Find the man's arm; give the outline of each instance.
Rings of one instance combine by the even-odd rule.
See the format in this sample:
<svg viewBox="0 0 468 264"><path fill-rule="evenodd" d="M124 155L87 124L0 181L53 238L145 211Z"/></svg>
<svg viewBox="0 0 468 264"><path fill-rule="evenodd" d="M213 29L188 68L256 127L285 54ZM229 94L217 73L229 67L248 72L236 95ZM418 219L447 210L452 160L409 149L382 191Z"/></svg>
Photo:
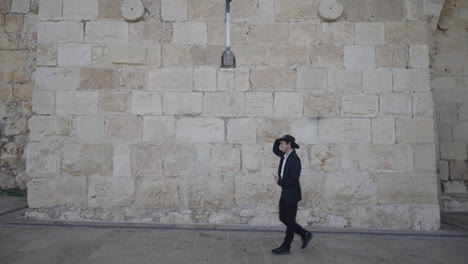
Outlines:
<svg viewBox="0 0 468 264"><path fill-rule="evenodd" d="M294 185L298 184L301 171L301 163L299 158L296 157L286 161L291 162L289 171L288 172L287 177L284 178L286 179L280 178L278 179L278 183L281 187L285 187Z"/></svg>
<svg viewBox="0 0 468 264"><path fill-rule="evenodd" d="M279 139L276 139L273 145L273 150L274 154L280 157L282 157L284 155L282 151L279 148L281 138L277 138Z"/></svg>

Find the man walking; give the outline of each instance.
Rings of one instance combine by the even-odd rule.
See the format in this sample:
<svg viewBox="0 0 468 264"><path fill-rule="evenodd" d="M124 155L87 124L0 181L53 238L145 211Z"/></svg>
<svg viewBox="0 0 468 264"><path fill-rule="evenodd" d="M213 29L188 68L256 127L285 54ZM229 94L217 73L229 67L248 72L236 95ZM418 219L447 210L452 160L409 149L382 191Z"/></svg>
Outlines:
<svg viewBox="0 0 468 264"><path fill-rule="evenodd" d="M286 135L275 140L273 147L273 152L281 158L278 170L278 176L277 184L282 188L281 197L279 203L279 218L282 223L286 225L286 235L281 246L272 250L272 254L279 255L290 254L290 249L295 233L301 236L302 240L302 249L307 246L313 235L296 223L296 218L298 203L302 198L301 195L301 189L299 179L301 171L301 162L294 149L299 149L299 145L295 144L295 138L289 135Z"/></svg>

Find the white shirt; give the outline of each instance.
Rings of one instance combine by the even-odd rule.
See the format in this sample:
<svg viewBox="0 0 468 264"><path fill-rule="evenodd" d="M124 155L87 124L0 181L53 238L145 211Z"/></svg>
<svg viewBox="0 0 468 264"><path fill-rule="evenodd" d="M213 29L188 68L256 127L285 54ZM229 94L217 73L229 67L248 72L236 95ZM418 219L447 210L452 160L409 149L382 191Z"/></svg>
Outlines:
<svg viewBox="0 0 468 264"><path fill-rule="evenodd" d="M289 155L293 150L290 150L289 152L284 155L284 160L283 160L281 172L280 177L283 178L284 170L286 162L287 159Z"/></svg>

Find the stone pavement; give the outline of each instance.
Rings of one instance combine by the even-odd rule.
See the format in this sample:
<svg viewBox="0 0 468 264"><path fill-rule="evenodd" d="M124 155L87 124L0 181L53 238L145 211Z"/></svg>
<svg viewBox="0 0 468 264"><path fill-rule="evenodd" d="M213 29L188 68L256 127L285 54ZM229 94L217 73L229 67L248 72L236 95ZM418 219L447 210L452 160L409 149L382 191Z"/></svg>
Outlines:
<svg viewBox="0 0 468 264"><path fill-rule="evenodd" d="M142 264L150 263L173 264L179 263L216 264L223 264L327 263L450 263L468 263L468 241L467 214L453 214L443 218L443 230L432 232L423 232L365 229L312 229L315 233L314 238L308 248L301 250L299 237L295 238L291 256L273 256L271 250L279 245L284 237L280 229L271 228L267 231L247 230L221 229L229 226L223 226L210 230L208 226L198 225L198 229L155 225L92 223L46 222L27 220L22 217L26 209L22 209L17 211L0 216L0 263L5 264L36 263L40 264L93 263L117 263ZM5 211L3 205L7 202L0 196L0 215ZM21 208L21 199L9 199Z"/></svg>

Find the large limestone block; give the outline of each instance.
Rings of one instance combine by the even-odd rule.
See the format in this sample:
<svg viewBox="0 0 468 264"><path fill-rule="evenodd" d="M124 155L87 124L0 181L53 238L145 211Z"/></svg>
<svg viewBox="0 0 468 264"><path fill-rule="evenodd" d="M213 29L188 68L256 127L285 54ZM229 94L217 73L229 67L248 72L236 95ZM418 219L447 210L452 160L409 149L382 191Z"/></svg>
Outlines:
<svg viewBox="0 0 468 264"><path fill-rule="evenodd" d="M86 202L86 196L87 182L85 177L62 177L51 179L37 178L27 183L28 191L28 204L29 208L49 208L61 205L83 206Z"/></svg>
<svg viewBox="0 0 468 264"><path fill-rule="evenodd" d="M81 116L77 118L77 135L79 140L84 143L99 143L103 141L104 135L104 118L100 116Z"/></svg>
<svg viewBox="0 0 468 264"><path fill-rule="evenodd" d="M277 23L273 24L269 23L256 23L252 24L245 24L235 25L233 36L233 42L237 44L250 44L254 45L275 44L289 44L289 28L288 24L284 23ZM239 34L239 36L236 35Z"/></svg>
<svg viewBox="0 0 468 264"><path fill-rule="evenodd" d="M114 89L117 87L116 76L116 72L111 68L80 68L80 88L84 90L93 90Z"/></svg>
<svg viewBox="0 0 468 264"><path fill-rule="evenodd" d="M20 40L19 36L15 33L10 33L12 34L1 34L0 37L0 48L2 49L6 49L10 50L15 49L17 48L20 41ZM0 28L1 30L1 26L0 24Z"/></svg>
<svg viewBox="0 0 468 264"><path fill-rule="evenodd" d="M293 120L291 123L291 134L296 138L296 142L299 144L314 144L318 143L318 120L310 118L303 118L301 119Z"/></svg>
<svg viewBox="0 0 468 264"><path fill-rule="evenodd" d="M412 108L411 95L404 93L384 93L379 95L380 103L380 110L381 114L385 115L398 116L412 116Z"/></svg>
<svg viewBox="0 0 468 264"><path fill-rule="evenodd" d="M202 113L203 103L203 93L191 93L173 92L163 93L163 111L165 115L175 115L190 114L194 115Z"/></svg>
<svg viewBox="0 0 468 264"><path fill-rule="evenodd" d="M28 130L28 124L27 119L18 119L20 120L11 121L6 124L3 134L8 137L13 136L17 136L22 134L26 134Z"/></svg>
<svg viewBox="0 0 468 264"><path fill-rule="evenodd" d="M126 143L118 143L113 145L112 170L112 176L115 177L125 177L130 178L132 174L131 173L131 145Z"/></svg>
<svg viewBox="0 0 468 264"><path fill-rule="evenodd" d="M324 180L323 192L322 194L325 199L332 201L337 204L355 205L364 204L362 205L373 204L377 201L377 184L374 176L366 172L334 172L327 174Z"/></svg>
<svg viewBox="0 0 468 264"><path fill-rule="evenodd" d="M54 44L43 43L39 43L37 44L36 55L36 65L39 66L56 66L57 64L58 50L56 45Z"/></svg>
<svg viewBox="0 0 468 264"><path fill-rule="evenodd" d="M222 69L218 70L217 83L217 91L225 91L242 92L250 90L249 75L249 69L236 68L238 69Z"/></svg>
<svg viewBox="0 0 468 264"><path fill-rule="evenodd" d="M460 142L468 142L468 122L460 122L453 125L453 132L454 140Z"/></svg>
<svg viewBox="0 0 468 264"><path fill-rule="evenodd" d="M225 16L225 2L214 0L199 0L197 1L187 1L188 19L191 21L220 21L224 20ZM232 1L231 5L235 4Z"/></svg>
<svg viewBox="0 0 468 264"><path fill-rule="evenodd" d="M283 117L286 116L290 117L293 116L303 116L304 102L302 93L290 92L276 92L274 95L274 110L275 116Z"/></svg>
<svg viewBox="0 0 468 264"><path fill-rule="evenodd" d="M339 158L340 160L339 154L335 145L330 145L314 144L316 145L311 145L309 149L303 150L308 152L308 159L301 159L303 167L313 169L314 171L331 172L339 170Z"/></svg>
<svg viewBox="0 0 468 264"><path fill-rule="evenodd" d="M189 45L171 44L166 44L165 46L164 44L162 51L163 65L165 68L174 67L185 67L192 66L192 58L190 52L190 47Z"/></svg>
<svg viewBox="0 0 468 264"><path fill-rule="evenodd" d="M358 146L359 164L361 169L376 171L383 171L387 170L398 171L413 171L413 152L411 146L407 145L398 144L394 145L386 144L381 145L373 144L363 144Z"/></svg>
<svg viewBox="0 0 468 264"><path fill-rule="evenodd" d="M91 91L58 91L56 95L56 113L59 115L92 115L98 113L98 93Z"/></svg>
<svg viewBox="0 0 468 264"><path fill-rule="evenodd" d="M258 143L272 143L281 136L291 133L291 126L290 121L286 118L262 118L257 120L257 137Z"/></svg>
<svg viewBox="0 0 468 264"><path fill-rule="evenodd" d="M135 180L126 178L118 177L115 178L111 177L104 177L94 176L90 178L88 190L88 206L91 208L109 208L122 206L128 206L134 202L135 196Z"/></svg>
<svg viewBox="0 0 468 264"><path fill-rule="evenodd" d="M255 119L250 118L246 118L236 119L232 118L227 123L227 140L229 143L236 144L236 143L241 144L252 144L256 142L256 123Z"/></svg>
<svg viewBox="0 0 468 264"><path fill-rule="evenodd" d="M450 179L453 180L467 180L468 178L468 170L466 170L467 164L468 162L465 160L452 160L450 161L449 162L449 166L446 165L446 170L450 169ZM431 151L435 149L433 148L429 148L429 146L425 149L418 149L420 154L420 159L426 158L427 157L429 161L427 162L424 160L421 161L420 165L425 168L429 168L429 166L434 166L435 158L435 152L433 156L429 156L433 153ZM443 179L441 175L441 179L446 180L448 180L448 176L444 178ZM441 162L440 160L439 163Z"/></svg>
<svg viewBox="0 0 468 264"><path fill-rule="evenodd" d="M211 92L209 93L205 93L203 99L203 116L222 117L236 117L243 116L245 107L245 98L244 93Z"/></svg>
<svg viewBox="0 0 468 264"><path fill-rule="evenodd" d="M121 115L117 115L113 116L105 116L105 137L110 140L116 140L137 141L141 139L142 135L142 120L139 116Z"/></svg>
<svg viewBox="0 0 468 264"><path fill-rule="evenodd" d="M249 173L245 173L237 175L235 179L234 194L235 203L239 205L244 204L254 204L258 206L261 205L276 206L278 202L278 197L280 197L280 187L277 185L272 176L264 173L254 173L256 174Z"/></svg>
<svg viewBox="0 0 468 264"><path fill-rule="evenodd" d="M376 70L370 69L372 70L364 70L362 74L362 82L363 88L366 93L372 94L384 92L392 92L392 71L389 69L374 69Z"/></svg>
<svg viewBox="0 0 468 264"><path fill-rule="evenodd" d="M372 119L372 143L375 144L395 144L396 140L395 129L395 123L393 118L374 118L376 119Z"/></svg>
<svg viewBox="0 0 468 264"><path fill-rule="evenodd" d="M63 20L95 20L98 16L98 0L82 0L78 1L72 0L63 0Z"/></svg>
<svg viewBox="0 0 468 264"><path fill-rule="evenodd" d="M322 92L326 91L327 87L327 71L321 69L307 68L301 67L297 69L297 89L306 92Z"/></svg>
<svg viewBox="0 0 468 264"><path fill-rule="evenodd" d="M248 92L245 94L246 114L248 116L254 117L257 116L273 116L273 93L265 92Z"/></svg>
<svg viewBox="0 0 468 264"><path fill-rule="evenodd" d="M289 40L291 44L296 45L304 45L319 44L321 41L321 23L290 23L289 28L290 32L289 35Z"/></svg>
<svg viewBox="0 0 468 264"><path fill-rule="evenodd" d="M342 112L345 116L356 117L370 117L375 116L378 112L379 108L377 95L355 94L344 94L342 97Z"/></svg>
<svg viewBox="0 0 468 264"><path fill-rule="evenodd" d="M433 115L433 110L434 106L432 94L431 92L417 92L413 94L413 116L416 117L432 117Z"/></svg>
<svg viewBox="0 0 468 264"><path fill-rule="evenodd" d="M209 144L202 144L197 147L195 151L196 152L196 156L194 174L197 175L204 176L208 176L210 172L211 160L212 146Z"/></svg>
<svg viewBox="0 0 468 264"><path fill-rule="evenodd" d="M420 143L422 144L433 143L435 139L434 128L434 123L433 119L396 119L396 134L397 144L406 143L411 144Z"/></svg>
<svg viewBox="0 0 468 264"><path fill-rule="evenodd" d="M266 50L266 57L269 67L278 68L285 67L283 68L310 65L310 59L309 61L308 51L307 47L303 46L283 45L275 45L270 47L270 48Z"/></svg>
<svg viewBox="0 0 468 264"><path fill-rule="evenodd" d="M130 94L126 92L100 92L98 96L99 113L123 113L128 112L130 103Z"/></svg>
<svg viewBox="0 0 468 264"><path fill-rule="evenodd" d="M99 0L99 12L98 17L101 18L110 18L114 19L121 18L122 14L121 7L124 0Z"/></svg>
<svg viewBox="0 0 468 264"><path fill-rule="evenodd" d="M112 45L110 48L110 59L113 64L120 64L153 65L159 66L161 63L160 46L155 46L147 47L149 46L131 45Z"/></svg>
<svg viewBox="0 0 468 264"><path fill-rule="evenodd" d="M375 175L377 183L378 198L378 202L382 204L409 204L413 203L428 204L438 204L437 191L437 178L435 172L411 172L409 173L376 173Z"/></svg>
<svg viewBox="0 0 468 264"><path fill-rule="evenodd" d="M354 44L354 23L344 23L322 23L322 44Z"/></svg>
<svg viewBox="0 0 468 264"><path fill-rule="evenodd" d="M84 25L82 22L74 21L62 21L58 22L39 22L38 29L38 43L61 43L82 42L84 38Z"/></svg>
<svg viewBox="0 0 468 264"><path fill-rule="evenodd" d="M319 119L319 139L320 143L371 143L371 124L369 119L365 118L360 119L358 118L348 118L344 119L336 118L332 118L328 119Z"/></svg>
<svg viewBox="0 0 468 264"><path fill-rule="evenodd" d="M219 176L217 175L213 177L204 177L200 178L196 177L192 177L184 178L181 183L182 187L183 201L184 206L189 209L209 209L214 210L231 209L233 205L233 178L228 176Z"/></svg>
<svg viewBox="0 0 468 264"><path fill-rule="evenodd" d="M126 43L128 39L128 23L124 22L110 21L94 21L86 23L85 36L85 41L92 43Z"/></svg>
<svg viewBox="0 0 468 264"><path fill-rule="evenodd" d="M216 91L217 85L217 73L216 69L212 68L204 67L202 68L195 68L194 71L193 75L194 81L194 90L202 92L203 91Z"/></svg>
<svg viewBox="0 0 468 264"><path fill-rule="evenodd" d="M355 44L385 44L385 27L384 23L375 23L364 22L360 23L356 23L355 26Z"/></svg>
<svg viewBox="0 0 468 264"><path fill-rule="evenodd" d="M130 90L140 90L144 88L146 86L148 78L148 71L144 69L128 67L123 68L119 69L118 73L119 79L118 78L118 83L122 88Z"/></svg>
<svg viewBox="0 0 468 264"><path fill-rule="evenodd" d="M5 71L23 71L24 69L24 64L29 55L29 51L23 51L25 50L17 51L6 51L2 50L4 51L0 51L0 70ZM9 78L5 74L5 79Z"/></svg>
<svg viewBox="0 0 468 264"><path fill-rule="evenodd" d="M169 142L174 140L176 135L175 118L171 116L162 116L158 117L150 116L143 116L143 141Z"/></svg>
<svg viewBox="0 0 468 264"><path fill-rule="evenodd" d="M415 22L411 23L386 23L385 34L386 32L386 43L391 45L393 44L397 45L408 44L418 44L423 45L427 44L427 27L425 22Z"/></svg>
<svg viewBox="0 0 468 264"><path fill-rule="evenodd" d="M207 27L206 23L200 22L178 22L173 24L173 35L172 42L178 44L207 44Z"/></svg>
<svg viewBox="0 0 468 264"><path fill-rule="evenodd" d="M258 20L258 4L259 6L258 0L239 0L241 1L231 2L231 7L232 21L236 22Z"/></svg>
<svg viewBox="0 0 468 264"><path fill-rule="evenodd" d="M5 22L1 22L4 23L5 23L5 31L11 33L20 32L23 30L24 32L26 28L23 29L24 25L24 16L19 14L10 14L12 13L5 15ZM14 47L10 48L12 49L16 48Z"/></svg>
<svg viewBox="0 0 468 264"><path fill-rule="evenodd" d="M211 170L211 174L217 175L226 174L233 174L239 172L241 163L240 158L240 150L230 145L221 145L213 147L212 151Z"/></svg>
<svg viewBox="0 0 468 264"><path fill-rule="evenodd" d="M426 92L430 91L430 85L429 87L430 77L428 69L421 70L417 69L395 69L393 73L394 84L393 87L394 91L402 92L413 91L421 91Z"/></svg>
<svg viewBox="0 0 468 264"><path fill-rule="evenodd" d="M464 181L449 181L443 183L443 187L444 193L451 194L466 194L468 191L467 185L466 185Z"/></svg>
<svg viewBox="0 0 468 264"><path fill-rule="evenodd" d="M132 161L131 159L132 167L132 176L136 178L159 178L163 175L162 164L162 154L161 145L147 144L137 144L132 146Z"/></svg>
<svg viewBox="0 0 468 264"><path fill-rule="evenodd" d="M278 157L272 153L272 148L273 142L267 143L261 145L247 144L242 145L242 152L241 156L242 160L242 171L246 173L259 173L262 175L267 175L270 180L274 181L273 176L277 174L278 162Z"/></svg>
<svg viewBox="0 0 468 264"><path fill-rule="evenodd" d="M361 77L361 70L349 69L344 70L340 69L334 70L328 70L328 90L335 92L349 92L360 91L362 90Z"/></svg>
<svg viewBox="0 0 468 264"><path fill-rule="evenodd" d="M341 99L339 94L335 93L322 93L318 94L304 94L304 116L311 117L335 117L340 115L340 111Z"/></svg>
<svg viewBox="0 0 468 264"><path fill-rule="evenodd" d="M161 0L161 19L164 21L175 21L186 20L187 18L187 0Z"/></svg>
<svg viewBox="0 0 468 264"><path fill-rule="evenodd" d="M448 160L466 160L468 151L467 150L467 145L465 144L461 144L458 142L448 142L444 143L440 143L440 154L441 159Z"/></svg>
<svg viewBox="0 0 468 264"><path fill-rule="evenodd" d="M255 69L251 71L250 77L250 81L252 84L252 89L256 91L293 91L296 85L295 80L296 79L295 72L290 70L276 69Z"/></svg>
<svg viewBox="0 0 468 264"><path fill-rule="evenodd" d="M60 0L41 0L39 3L39 19L42 20L48 20L57 19L61 18L63 7L62 9L63 2Z"/></svg>
<svg viewBox="0 0 468 264"><path fill-rule="evenodd" d="M162 115L162 101L161 97L159 93L134 91L132 94L132 106L131 113L138 115Z"/></svg>
<svg viewBox="0 0 468 264"><path fill-rule="evenodd" d="M213 118L182 118L177 121L176 126L176 137L178 141L193 142L205 143L216 142L224 142L225 136L225 128L223 119Z"/></svg>
<svg viewBox="0 0 468 264"><path fill-rule="evenodd" d="M148 77L148 87L150 90L169 91L184 91L188 92L192 91L193 83L193 70L189 68L182 68L178 69L174 68L166 68L164 69L160 69L154 70L149 72Z"/></svg>
<svg viewBox="0 0 468 264"><path fill-rule="evenodd" d="M91 62L91 45L87 44L62 44L58 46L58 66L88 66Z"/></svg>
<svg viewBox="0 0 468 264"><path fill-rule="evenodd" d="M110 175L112 166L112 145L108 144L82 144L74 142L70 142L65 144L62 148L61 169L63 173L69 174L75 176L80 176L97 175L106 176Z"/></svg>
<svg viewBox="0 0 468 264"><path fill-rule="evenodd" d="M26 172L29 177L54 177L60 175L60 149L58 145L53 143L28 143L26 150Z"/></svg>
<svg viewBox="0 0 468 264"><path fill-rule="evenodd" d="M190 60L192 65L201 66L218 67L220 58L219 57L225 49L224 46L218 45L215 46L211 45L194 45L190 47Z"/></svg>
<svg viewBox="0 0 468 264"><path fill-rule="evenodd" d="M60 140L64 140L74 135L74 130L71 118L67 117L55 116L34 116L29 119L29 127L30 131L29 138L30 141L39 141Z"/></svg>
<svg viewBox="0 0 468 264"><path fill-rule="evenodd" d="M176 145L171 146L166 144L166 145L160 147L160 151L162 151L162 155L163 175L166 177L193 176L194 171L196 163L196 147L193 145L188 145L182 144Z"/></svg>
<svg viewBox="0 0 468 264"><path fill-rule="evenodd" d="M314 68L343 68L344 62L344 45L315 45L310 47L310 60Z"/></svg>
<svg viewBox="0 0 468 264"><path fill-rule="evenodd" d="M269 55L269 51L262 46L250 45L239 45L233 44L231 50L235 52L237 65L241 65L247 67L265 67L268 63Z"/></svg>
<svg viewBox="0 0 468 264"><path fill-rule="evenodd" d="M50 115L55 113L55 93L53 92L37 90L33 92L32 109L34 113L39 114L45 114Z"/></svg>
<svg viewBox="0 0 468 264"><path fill-rule="evenodd" d="M436 168L436 154L435 145L433 144L426 144L424 145L413 145L414 162L414 166L415 170L421 170L434 171Z"/></svg>
<svg viewBox="0 0 468 264"><path fill-rule="evenodd" d="M136 192L135 203L138 208L152 208L157 209L174 207L179 204L179 200L177 188L177 183L175 180L171 179L156 180L150 179L138 179L136 185Z"/></svg>
<svg viewBox="0 0 468 264"><path fill-rule="evenodd" d="M33 76L35 81L37 90L47 90L51 91L64 90L76 90L78 85L79 72L78 69L70 68L52 68L38 67L35 72Z"/></svg>
<svg viewBox="0 0 468 264"><path fill-rule="evenodd" d="M147 22L141 21L137 23L133 23L128 26L129 30L128 34L130 43L141 44L151 44L155 45L156 44L167 43L171 41L173 32L171 24L157 21L149 21Z"/></svg>
<svg viewBox="0 0 468 264"><path fill-rule="evenodd" d="M376 46L376 55L377 67L382 67L407 68L409 63L409 48L406 46Z"/></svg>
<svg viewBox="0 0 468 264"><path fill-rule="evenodd" d="M410 61L409 63L410 67L415 68L428 68L429 66L429 49L427 45L411 45L410 48L409 53Z"/></svg>
<svg viewBox="0 0 468 264"><path fill-rule="evenodd" d="M318 8L319 0L300 0L296 1L292 4L290 1L284 0L277 0L275 7L275 15L276 21L303 21L318 20Z"/></svg>
<svg viewBox="0 0 468 264"><path fill-rule="evenodd" d="M344 48L344 64L345 68L354 69L371 69L376 67L376 50L375 46L367 45L346 45Z"/></svg>

